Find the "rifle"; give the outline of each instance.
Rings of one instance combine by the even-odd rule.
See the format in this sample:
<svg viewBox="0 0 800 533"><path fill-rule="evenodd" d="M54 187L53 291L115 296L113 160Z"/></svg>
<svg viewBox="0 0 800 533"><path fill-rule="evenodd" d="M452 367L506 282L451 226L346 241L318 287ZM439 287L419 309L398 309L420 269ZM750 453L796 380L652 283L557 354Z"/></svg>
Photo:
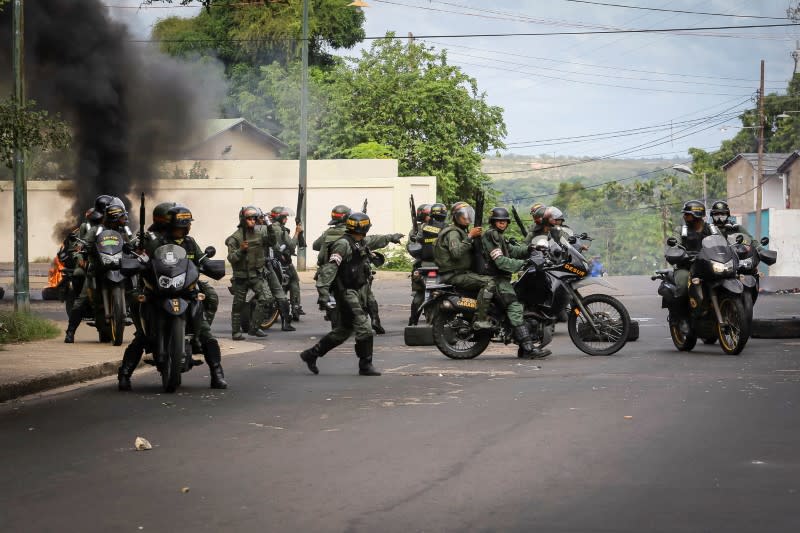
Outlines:
<svg viewBox="0 0 800 533"><path fill-rule="evenodd" d="M413 230L413 234L416 235L418 231L418 225L416 215L416 209L413 195L414 194L410 195L410 199L409 203L411 215Z"/></svg>
<svg viewBox="0 0 800 533"><path fill-rule="evenodd" d="M141 194L140 201L139 218L140 226L138 234L139 234L139 248L144 249L145 241L145 220L146 216L145 201L145 195L143 191Z"/></svg>
<svg viewBox="0 0 800 533"><path fill-rule="evenodd" d="M301 214L304 198L305 192L304 188L301 184L298 189L297 207L295 221L296 224L302 224ZM305 231L298 233L297 244L298 248L306 248L307 244L305 238Z"/></svg>
<svg viewBox="0 0 800 533"><path fill-rule="evenodd" d="M365 214L367 213L368 198L365 198L363 203L361 212Z"/></svg>
<svg viewBox="0 0 800 533"><path fill-rule="evenodd" d="M476 193L475 212L475 218L474 227L481 227L482 223L484 204L484 193L481 189Z"/></svg>
<svg viewBox="0 0 800 533"><path fill-rule="evenodd" d="M482 240L480 237L473 241L473 253L472 270L477 273L482 274L487 274L487 264L483 254ZM484 193L482 190L478 190L476 194L475 209L475 221L473 225L475 227L481 227L482 225L484 202Z"/></svg>
<svg viewBox="0 0 800 533"><path fill-rule="evenodd" d="M514 218L520 230L523 237L527 237L527 231L515 207L512 203L511 210Z"/></svg>

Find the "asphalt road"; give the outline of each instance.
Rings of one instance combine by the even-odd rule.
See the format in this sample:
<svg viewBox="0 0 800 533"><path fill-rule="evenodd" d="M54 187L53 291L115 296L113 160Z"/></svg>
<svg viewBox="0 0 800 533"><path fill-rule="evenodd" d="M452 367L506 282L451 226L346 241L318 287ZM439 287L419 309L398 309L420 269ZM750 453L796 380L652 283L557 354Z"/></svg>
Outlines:
<svg viewBox="0 0 800 533"><path fill-rule="evenodd" d="M208 390L205 366L188 373L178 395L162 394L154 371L136 373L133 393L118 393L114 378L39 398L0 406L0 531L381 531L706 532L800 532L800 339L752 339L741 356L725 356L718 346L699 345L693 353L677 353L671 344L653 284L624 288L623 301L641 324L641 338L612 357L590 357L575 349L561 325L552 346L554 355L543 361L519 361L510 347L496 346L472 361L450 361L433 348L403 346L402 333L408 310L405 280L377 284L385 325L391 332L377 338L375 362L385 375L377 378L358 377L351 341L320 360L321 375L312 376L296 355L328 327L313 309L296 333L271 332L261 351L225 359L228 391ZM800 296L767 296L758 301L756 313L800 312ZM229 298L226 294L214 330L226 334ZM145 436L154 446L151 451L133 451L134 438Z"/></svg>

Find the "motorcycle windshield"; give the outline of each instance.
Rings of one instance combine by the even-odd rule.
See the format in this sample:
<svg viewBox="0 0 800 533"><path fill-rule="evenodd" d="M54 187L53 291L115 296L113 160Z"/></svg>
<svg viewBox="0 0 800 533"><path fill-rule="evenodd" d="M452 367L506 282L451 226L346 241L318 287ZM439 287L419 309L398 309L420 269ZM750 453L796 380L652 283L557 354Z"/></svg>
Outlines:
<svg viewBox="0 0 800 533"><path fill-rule="evenodd" d="M154 253L154 261L155 269L159 274L163 274L173 276L179 273L186 271L188 261L186 251L180 246L172 244L167 244L157 248Z"/></svg>
<svg viewBox="0 0 800 533"><path fill-rule="evenodd" d="M98 234L96 238L96 249L98 253L110 255L116 254L122 251L124 240L119 232L112 230L104 230Z"/></svg>
<svg viewBox="0 0 800 533"><path fill-rule="evenodd" d="M715 261L726 262L732 259L733 253L725 237L721 235L711 235L704 238L702 242L702 248L701 252L704 257Z"/></svg>

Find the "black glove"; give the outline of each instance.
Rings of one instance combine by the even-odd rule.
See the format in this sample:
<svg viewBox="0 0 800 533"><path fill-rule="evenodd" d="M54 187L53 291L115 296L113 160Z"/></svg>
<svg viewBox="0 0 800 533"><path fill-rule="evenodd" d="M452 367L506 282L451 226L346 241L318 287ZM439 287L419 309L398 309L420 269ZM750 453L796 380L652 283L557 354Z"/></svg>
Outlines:
<svg viewBox="0 0 800 533"><path fill-rule="evenodd" d="M400 243L401 239L405 236L401 233L394 233L389 236L389 241L393 243Z"/></svg>

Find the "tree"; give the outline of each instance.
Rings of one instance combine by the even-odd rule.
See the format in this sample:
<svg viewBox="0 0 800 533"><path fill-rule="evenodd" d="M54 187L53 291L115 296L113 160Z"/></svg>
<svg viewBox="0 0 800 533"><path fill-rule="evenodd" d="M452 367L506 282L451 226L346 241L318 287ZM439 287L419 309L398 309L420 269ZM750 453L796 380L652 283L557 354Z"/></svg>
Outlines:
<svg viewBox="0 0 800 533"><path fill-rule="evenodd" d="M8 98L0 102L0 161L9 168L13 167L15 150L29 151L36 148L47 150L61 149L67 147L71 139L69 128L57 115L53 118L49 117L47 111L35 109L36 105L34 101L27 101L18 107L14 98Z"/></svg>

